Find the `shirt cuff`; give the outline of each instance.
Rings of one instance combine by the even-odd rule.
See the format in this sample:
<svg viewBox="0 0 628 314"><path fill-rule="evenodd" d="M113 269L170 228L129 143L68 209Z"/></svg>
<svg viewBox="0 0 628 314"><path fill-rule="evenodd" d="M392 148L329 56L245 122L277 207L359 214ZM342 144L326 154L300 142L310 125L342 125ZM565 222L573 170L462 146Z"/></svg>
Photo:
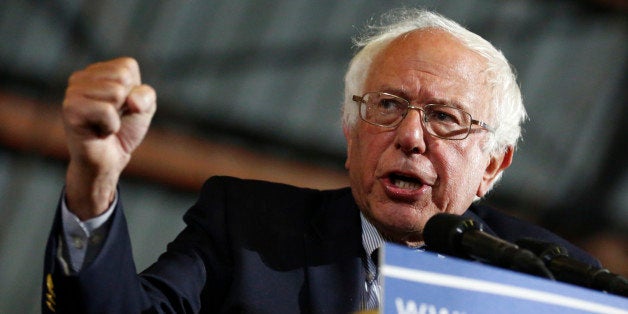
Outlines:
<svg viewBox="0 0 628 314"><path fill-rule="evenodd" d="M109 208L102 214L96 217L82 221L68 209L66 202L64 193L61 204L61 211L63 227L63 233L67 249L67 252L72 270L76 272L80 271L84 264L90 261L84 261L89 247L90 251L98 251L102 244L108 233L107 228L103 228L113 213L118 201L118 195L116 193L113 201Z"/></svg>

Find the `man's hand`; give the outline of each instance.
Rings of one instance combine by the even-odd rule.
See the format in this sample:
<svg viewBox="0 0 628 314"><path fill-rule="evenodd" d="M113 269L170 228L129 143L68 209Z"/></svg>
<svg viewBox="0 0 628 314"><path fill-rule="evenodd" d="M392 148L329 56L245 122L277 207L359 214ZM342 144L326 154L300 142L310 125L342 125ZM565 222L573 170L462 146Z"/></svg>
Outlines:
<svg viewBox="0 0 628 314"><path fill-rule="evenodd" d="M70 210L83 220L97 216L106 211L114 197L119 176L130 160L131 155L144 138L156 109L156 93L149 85L142 85L138 63L133 58L120 58L109 61L92 64L83 70L76 72L70 77L63 104L63 119L70 156L70 161L66 176L66 201Z"/></svg>

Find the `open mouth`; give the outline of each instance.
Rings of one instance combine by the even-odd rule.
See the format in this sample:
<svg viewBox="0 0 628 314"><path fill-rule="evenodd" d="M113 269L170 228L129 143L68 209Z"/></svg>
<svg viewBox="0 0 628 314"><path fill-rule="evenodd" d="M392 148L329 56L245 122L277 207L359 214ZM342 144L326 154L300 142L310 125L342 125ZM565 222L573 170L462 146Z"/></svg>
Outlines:
<svg viewBox="0 0 628 314"><path fill-rule="evenodd" d="M400 174L391 174L389 178L390 178L390 182L396 187L403 189L411 190L414 189L418 189L424 184L419 179L402 175Z"/></svg>

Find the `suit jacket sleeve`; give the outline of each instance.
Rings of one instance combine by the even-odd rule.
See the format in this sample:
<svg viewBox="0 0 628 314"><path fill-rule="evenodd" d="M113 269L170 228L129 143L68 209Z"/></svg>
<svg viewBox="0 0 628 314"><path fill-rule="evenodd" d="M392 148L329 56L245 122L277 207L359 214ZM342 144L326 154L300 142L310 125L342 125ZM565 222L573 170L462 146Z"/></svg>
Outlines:
<svg viewBox="0 0 628 314"><path fill-rule="evenodd" d="M136 275L135 265L133 261L129 236L121 204L119 204L112 216L110 233L104 243L101 252L90 265L85 265L79 273L71 273L66 261L61 258L65 243L63 239L61 212L59 205L48 241L45 255L43 292L42 299L42 312L73 313L109 312L139 312L147 300L140 288L140 282Z"/></svg>
<svg viewBox="0 0 628 314"><path fill-rule="evenodd" d="M168 247L155 263L137 276L121 200L112 215L110 230L99 254L76 274L68 273L63 261L58 258L63 249L62 228L59 208L52 228L46 250L42 302L42 313L75 313L155 313L240 312L246 309L274 309L280 312L294 312L302 306L307 306L307 289L304 285L305 276L303 232L310 207L320 204L317 192L265 183L214 177L206 182L197 201L184 216L186 227Z"/></svg>
<svg viewBox="0 0 628 314"><path fill-rule="evenodd" d="M359 284L364 281L361 259L363 254L359 214L348 189L324 192L264 182L221 177L214 177L206 182L196 203L184 216L186 227L169 246L156 262L138 276L135 270L129 237L121 202L113 214L109 233L99 254L77 274L66 274L63 264L57 257L64 244L61 240L62 226L58 213L50 235L46 252L42 306L44 313L50 313L53 308L58 313L124 313L155 312L182 313L191 312L216 313L253 311L262 313L347 313L354 309L359 299Z"/></svg>
<svg viewBox="0 0 628 314"><path fill-rule="evenodd" d="M201 305L201 295L205 293L206 267L212 268L212 273L218 274L213 282L216 299L226 292L219 287L225 283L226 273L221 263L215 257L220 254L216 242L224 245L222 233L224 228L217 220L221 214L221 210L213 211L216 227L208 231L196 220L201 218L198 213L209 213L195 209L201 201L184 216L187 226L172 243L168 244L168 250L159 257L158 261L138 276L133 259L130 239L121 200L111 218L110 232L104 242L101 250L91 263L86 265L77 273L71 273L66 262L61 258L65 243L62 236L63 232L59 205L48 241L45 256L43 289L42 294L42 313L116 313L165 312L172 313L199 312ZM219 191L205 197L218 197ZM214 242L210 242L210 232L214 234Z"/></svg>

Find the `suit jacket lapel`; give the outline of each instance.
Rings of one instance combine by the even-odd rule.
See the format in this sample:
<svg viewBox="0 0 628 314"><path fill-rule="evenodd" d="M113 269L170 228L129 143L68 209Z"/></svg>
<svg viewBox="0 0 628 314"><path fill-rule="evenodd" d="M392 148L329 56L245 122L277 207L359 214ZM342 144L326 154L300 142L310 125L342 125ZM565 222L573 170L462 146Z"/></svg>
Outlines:
<svg viewBox="0 0 628 314"><path fill-rule="evenodd" d="M308 289L310 313L347 313L356 311L359 307L363 293L362 287L365 280L365 272L362 262L365 255L361 236L362 232L359 211L348 188L334 192L323 199L321 203L321 208L312 215L311 226L304 235L305 253L305 278ZM485 232L495 235L494 231L488 226L484 220L468 209L462 216L473 220L484 225Z"/></svg>
<svg viewBox="0 0 628 314"><path fill-rule="evenodd" d="M472 211L471 212L471 207L460 216L464 217L475 221L483 226L483 231L494 236L496 236L496 234L484 220Z"/></svg>
<svg viewBox="0 0 628 314"><path fill-rule="evenodd" d="M364 252L362 244L359 211L352 197L349 189L344 189L325 198L321 204L321 208L312 216L311 227L304 235L306 263L305 273L309 294L311 313L346 313L354 311L358 308L362 294L361 286L364 281L365 273L362 263Z"/></svg>

